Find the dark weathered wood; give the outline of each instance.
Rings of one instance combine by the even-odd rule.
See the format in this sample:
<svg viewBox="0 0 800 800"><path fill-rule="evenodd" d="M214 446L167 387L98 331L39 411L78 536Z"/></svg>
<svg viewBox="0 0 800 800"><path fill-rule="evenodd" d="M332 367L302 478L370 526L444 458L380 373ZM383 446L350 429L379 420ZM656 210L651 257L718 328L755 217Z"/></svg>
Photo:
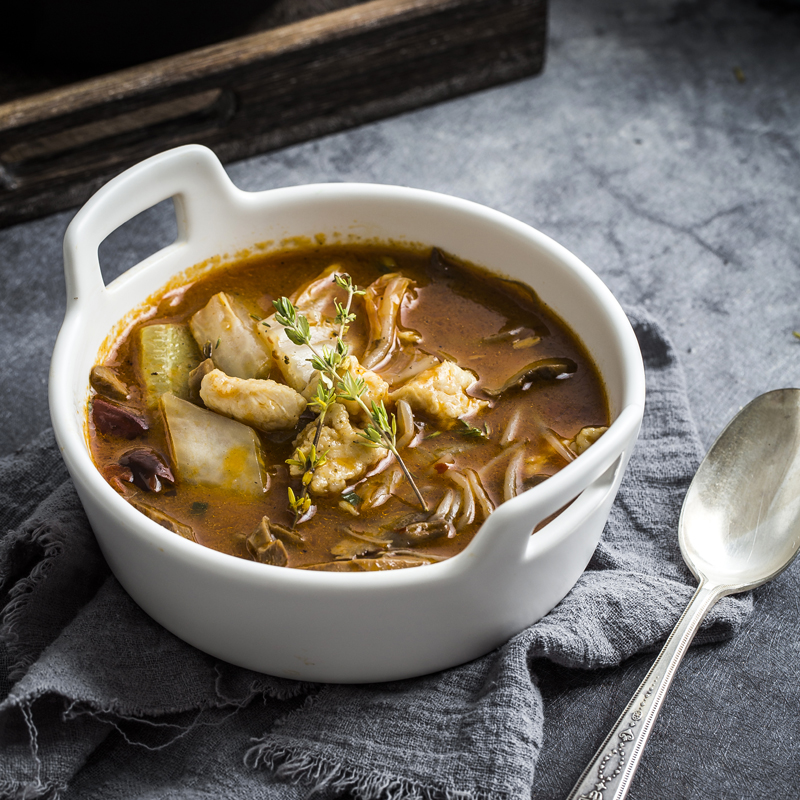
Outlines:
<svg viewBox="0 0 800 800"><path fill-rule="evenodd" d="M540 71L544 57L547 0L376 0L363 4L0 105L0 224L8 224L79 204L112 176L151 154L191 141L208 145L226 162L311 138Z"/></svg>

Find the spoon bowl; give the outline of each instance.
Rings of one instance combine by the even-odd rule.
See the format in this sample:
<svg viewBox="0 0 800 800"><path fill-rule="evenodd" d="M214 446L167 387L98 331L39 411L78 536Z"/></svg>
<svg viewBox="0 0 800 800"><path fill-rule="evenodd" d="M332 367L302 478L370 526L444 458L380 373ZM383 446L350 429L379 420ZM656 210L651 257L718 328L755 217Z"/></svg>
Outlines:
<svg viewBox="0 0 800 800"><path fill-rule="evenodd" d="M762 395L743 409L722 432L703 461L686 495L679 523L679 542L684 559L698 580L729 586L728 594L756 587L772 579L789 565L800 547L800 389L781 389Z"/></svg>
<svg viewBox="0 0 800 800"><path fill-rule="evenodd" d="M700 585L668 638L663 649L618 720L579 779L568 800L621 800L626 796L644 748L676 670L708 611L724 596L754 588L774 578L792 562L800 548L800 389L781 389L761 395L740 411L721 433L702 462L686 494L679 522L679 542L684 559Z"/></svg>

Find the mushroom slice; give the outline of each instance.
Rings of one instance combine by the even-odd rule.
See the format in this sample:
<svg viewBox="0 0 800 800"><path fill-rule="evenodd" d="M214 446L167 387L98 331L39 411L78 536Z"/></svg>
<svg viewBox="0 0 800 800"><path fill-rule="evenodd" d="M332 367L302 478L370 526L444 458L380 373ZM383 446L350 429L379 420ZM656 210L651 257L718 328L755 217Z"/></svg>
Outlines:
<svg viewBox="0 0 800 800"><path fill-rule="evenodd" d="M421 566L437 562L438 558L409 553L387 553L375 558L360 558L301 566L302 569L317 571L342 572L363 572L388 570Z"/></svg>
<svg viewBox="0 0 800 800"><path fill-rule="evenodd" d="M428 520L409 524L393 531L393 541L399 545L413 545L442 538L454 538L456 530L451 520L444 517L433 517Z"/></svg>
<svg viewBox="0 0 800 800"><path fill-rule="evenodd" d="M287 566L289 562L288 554L284 543L273 535L268 516L263 516L261 521L257 527L246 539L246 547L251 556L257 561L275 566Z"/></svg>
<svg viewBox="0 0 800 800"><path fill-rule="evenodd" d="M348 529L342 529L346 537L332 547L330 552L334 557L349 559L364 556L372 556L385 550L390 546L390 542Z"/></svg>
<svg viewBox="0 0 800 800"><path fill-rule="evenodd" d="M125 385L112 368L102 365L97 365L92 368L90 375L90 382L93 388L100 394L113 399L124 400L129 398L129 388Z"/></svg>
<svg viewBox="0 0 800 800"><path fill-rule="evenodd" d="M162 487L161 481L166 481L173 484L175 479L171 470L163 457L150 447L141 447L128 451L121 456L119 460L120 465L129 469L132 475L131 480L136 486L146 491L159 492Z"/></svg>
<svg viewBox="0 0 800 800"><path fill-rule="evenodd" d="M214 361L209 357L204 360L193 370L189 373L188 380L188 394L187 399L197 405L203 406L204 404L200 394L200 390L203 378L215 369Z"/></svg>
<svg viewBox="0 0 800 800"><path fill-rule="evenodd" d="M128 502L143 514L163 527L191 541L196 541L193 530L190 526L180 522L172 517L157 509L147 504L132 498L128 498Z"/></svg>
<svg viewBox="0 0 800 800"><path fill-rule="evenodd" d="M433 246L429 261L429 272L434 279L439 278L458 277L464 273L465 268L448 256L442 250Z"/></svg>
<svg viewBox="0 0 800 800"><path fill-rule="evenodd" d="M509 378L498 388L483 387L482 391L486 394L493 397L499 396L509 389L538 381L550 381L568 377L577 371L577 364L572 359L556 357L537 360L527 365Z"/></svg>

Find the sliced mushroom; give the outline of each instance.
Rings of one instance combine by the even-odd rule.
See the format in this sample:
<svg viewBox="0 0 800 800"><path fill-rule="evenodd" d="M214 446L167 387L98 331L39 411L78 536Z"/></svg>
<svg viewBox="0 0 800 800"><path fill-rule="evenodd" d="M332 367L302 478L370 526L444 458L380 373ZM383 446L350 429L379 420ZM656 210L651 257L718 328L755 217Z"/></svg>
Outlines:
<svg viewBox="0 0 800 800"><path fill-rule="evenodd" d="M188 395L187 399L191 402L204 408L205 406L200 395L200 389L204 376L216 369L212 358L208 357L189 373L188 380Z"/></svg>
<svg viewBox="0 0 800 800"><path fill-rule="evenodd" d="M97 365L92 368L90 375L90 382L93 388L100 394L113 399L124 400L129 398L129 387L125 384L121 380L113 369L109 367L101 365Z"/></svg>
<svg viewBox="0 0 800 800"><path fill-rule="evenodd" d="M306 540L299 532L274 522L270 522L270 529L273 535L278 539L284 542L287 546L300 547L305 544Z"/></svg>
<svg viewBox="0 0 800 800"><path fill-rule="evenodd" d="M569 376L577 371L577 364L572 359L556 357L537 360L527 365L509 378L498 388L483 387L482 391L486 394L493 397L499 396L509 389L538 381L551 381Z"/></svg>
<svg viewBox="0 0 800 800"><path fill-rule="evenodd" d="M421 566L436 562L437 558L409 553L388 553L375 558L358 558L347 560L301 566L302 569L317 571L344 572L363 572L388 570Z"/></svg>
<svg viewBox="0 0 800 800"><path fill-rule="evenodd" d="M129 468L132 474L132 482L145 491L160 492L162 487L162 479L174 484L175 478L165 459L153 449L146 447L131 450L122 455L118 461L121 466Z"/></svg>
<svg viewBox="0 0 800 800"><path fill-rule="evenodd" d="M193 529L189 526L179 521L159 510L147 504L129 497L128 501L139 511L149 518L170 531L176 533L189 540L195 541Z"/></svg>
<svg viewBox="0 0 800 800"><path fill-rule="evenodd" d="M464 268L438 248L434 247L431 252L429 263L429 271L432 277L436 278L447 277L454 277L463 273Z"/></svg>
<svg viewBox="0 0 800 800"><path fill-rule="evenodd" d="M104 434L129 439L136 438L148 430L148 425L144 418L125 407L114 404L99 396L95 396L92 401L91 410L92 420L97 430Z"/></svg>
<svg viewBox="0 0 800 800"><path fill-rule="evenodd" d="M541 303L536 292L530 286L524 282L508 278L503 278L498 281L502 286L507 294L519 305L527 310L535 310L540 307ZM545 333L547 332L546 326L541 326L541 331Z"/></svg>
<svg viewBox="0 0 800 800"><path fill-rule="evenodd" d="M433 517L428 520L410 524L398 529L393 532L393 541L399 545L417 545L423 542L444 538L451 538L455 536L456 530L451 520L444 517Z"/></svg>
<svg viewBox="0 0 800 800"><path fill-rule="evenodd" d="M103 476L108 483L120 494L127 495L129 487L125 485L133 482L133 474L130 468L121 465L117 463L112 463L104 466L101 470Z"/></svg>
<svg viewBox="0 0 800 800"><path fill-rule="evenodd" d="M345 538L331 548L331 554L338 558L351 559L364 556L373 556L384 551L390 546L390 542L348 529L344 529Z"/></svg>
<svg viewBox="0 0 800 800"><path fill-rule="evenodd" d="M246 547L251 556L257 561L275 566L288 566L289 559L285 544L273 535L268 517L264 516L256 529L246 538Z"/></svg>

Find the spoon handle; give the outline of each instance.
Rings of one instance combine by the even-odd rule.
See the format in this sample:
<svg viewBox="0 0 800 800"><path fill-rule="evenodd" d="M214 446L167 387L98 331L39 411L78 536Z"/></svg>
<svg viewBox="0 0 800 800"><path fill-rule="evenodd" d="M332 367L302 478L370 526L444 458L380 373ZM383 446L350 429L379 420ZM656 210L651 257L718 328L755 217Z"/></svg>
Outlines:
<svg viewBox="0 0 800 800"><path fill-rule="evenodd" d="M657 658L623 712L570 793L568 800L621 800L626 796L654 722L679 664L707 613L726 592L720 587L702 582L678 621Z"/></svg>

